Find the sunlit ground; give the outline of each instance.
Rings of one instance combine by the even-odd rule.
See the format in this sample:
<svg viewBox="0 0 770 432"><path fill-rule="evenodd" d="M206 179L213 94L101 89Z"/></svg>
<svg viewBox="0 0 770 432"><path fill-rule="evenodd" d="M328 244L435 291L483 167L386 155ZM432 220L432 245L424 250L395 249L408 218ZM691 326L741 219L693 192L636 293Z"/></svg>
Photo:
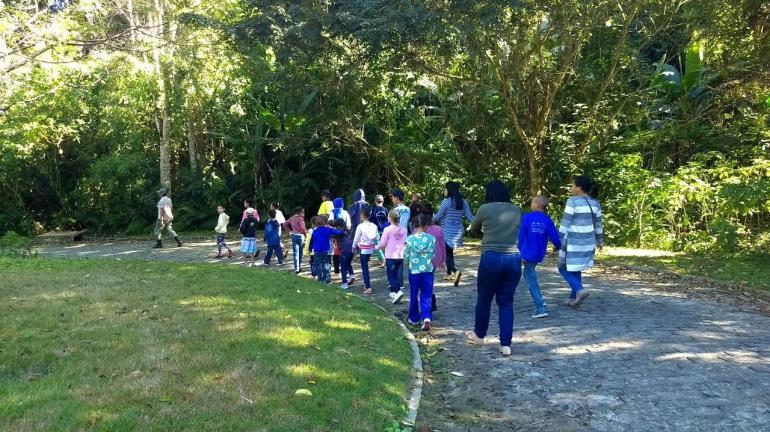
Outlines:
<svg viewBox="0 0 770 432"><path fill-rule="evenodd" d="M0 259L0 430L111 430L173 431L180 430L308 431L313 430L380 431L393 420L403 418L411 362L410 349L396 325L382 311L354 296L340 293L338 289L284 274L229 267L133 261L18 259ZM310 389L311 397L295 396L297 389Z"/></svg>

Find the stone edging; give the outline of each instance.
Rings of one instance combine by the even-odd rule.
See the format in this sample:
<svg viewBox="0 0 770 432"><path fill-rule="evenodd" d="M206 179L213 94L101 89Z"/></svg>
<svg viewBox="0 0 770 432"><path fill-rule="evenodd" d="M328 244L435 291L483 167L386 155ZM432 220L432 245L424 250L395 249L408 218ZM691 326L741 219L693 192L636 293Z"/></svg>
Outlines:
<svg viewBox="0 0 770 432"><path fill-rule="evenodd" d="M415 425L422 394L423 382L423 369L419 347L414 336L403 323L402 321L398 319L391 312L391 317L395 323L399 325L405 338L409 341L412 351L413 356L412 369L412 389L409 396L407 410L407 415L402 423L409 426ZM361 297L387 314L389 311L382 306L362 297Z"/></svg>

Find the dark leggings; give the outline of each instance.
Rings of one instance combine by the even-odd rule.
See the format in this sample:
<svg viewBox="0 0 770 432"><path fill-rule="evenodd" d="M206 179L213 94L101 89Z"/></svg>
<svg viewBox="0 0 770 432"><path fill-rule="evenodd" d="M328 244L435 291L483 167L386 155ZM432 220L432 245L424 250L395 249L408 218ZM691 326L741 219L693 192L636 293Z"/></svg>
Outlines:
<svg viewBox="0 0 770 432"><path fill-rule="evenodd" d="M340 269L341 257L342 256L334 254L332 259L334 272L336 274L340 274Z"/></svg>
<svg viewBox="0 0 770 432"><path fill-rule="evenodd" d="M447 244L446 247L446 260L447 274L450 275L457 272L457 268L455 264L454 255L454 249Z"/></svg>

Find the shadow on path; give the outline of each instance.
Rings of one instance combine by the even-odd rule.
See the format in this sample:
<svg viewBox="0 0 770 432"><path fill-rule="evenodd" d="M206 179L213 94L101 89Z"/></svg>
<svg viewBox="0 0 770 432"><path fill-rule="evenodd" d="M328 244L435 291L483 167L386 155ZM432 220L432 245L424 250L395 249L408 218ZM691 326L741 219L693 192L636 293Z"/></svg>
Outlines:
<svg viewBox="0 0 770 432"><path fill-rule="evenodd" d="M551 264L540 267L541 288L552 315L544 319L531 319L534 307L523 279L515 297L515 322L512 358L502 358L495 343L480 347L465 345L462 332L473 327L475 300L475 270L478 259L474 253L457 257L458 265L466 273L459 287L437 280L436 293L439 309L434 315L434 329L429 333L415 332L423 351L426 379L418 423L438 431L630 431L757 431L770 429L770 317L735 311L723 306L685 298L655 289L655 283L589 274L587 286L594 293L578 311L563 305L569 291ZM43 256L208 262L235 265L235 260L214 260L214 242L193 242L181 248L150 249L151 244L122 243L48 247L39 251ZM384 271L373 266L374 295L369 298L405 318L406 304L392 306L388 300ZM497 334L496 311L494 305L489 335ZM360 274L352 290L360 292L361 283ZM291 271L290 264L281 269Z"/></svg>

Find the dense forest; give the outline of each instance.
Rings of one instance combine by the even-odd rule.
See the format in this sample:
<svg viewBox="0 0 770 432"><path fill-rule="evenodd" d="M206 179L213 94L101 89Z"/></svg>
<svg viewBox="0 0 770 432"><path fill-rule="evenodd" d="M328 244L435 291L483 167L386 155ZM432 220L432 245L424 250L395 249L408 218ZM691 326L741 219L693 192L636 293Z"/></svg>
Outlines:
<svg viewBox="0 0 770 432"><path fill-rule="evenodd" d="M762 0L314 0L55 0L51 3L27 0L3 0L0 6L0 234L12 230L26 234L57 228L85 228L97 233L149 233L159 185L169 187L177 209L177 228L212 228L219 202L237 213L242 198L254 196L261 207L278 200L288 209L296 205L316 206L321 188L348 198L357 187L383 194L395 185L437 203L447 180L458 180L475 208L482 199L484 183L495 177L504 181L523 205L537 192L550 196L558 213L572 175L586 173L598 179L610 243L694 251L770 250L770 3Z"/></svg>

